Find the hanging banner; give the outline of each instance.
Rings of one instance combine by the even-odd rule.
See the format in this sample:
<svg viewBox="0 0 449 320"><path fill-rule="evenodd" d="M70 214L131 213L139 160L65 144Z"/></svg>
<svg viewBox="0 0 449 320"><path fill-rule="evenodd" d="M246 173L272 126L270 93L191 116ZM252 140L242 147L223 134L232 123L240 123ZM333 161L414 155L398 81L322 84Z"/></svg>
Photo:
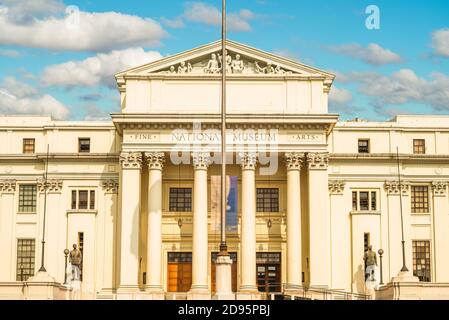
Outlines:
<svg viewBox="0 0 449 320"><path fill-rule="evenodd" d="M237 208L238 204L238 176L227 176L226 179L227 209L226 216L226 230L230 232L237 232L238 224ZM221 229L221 176L211 176L211 232L219 232Z"/></svg>

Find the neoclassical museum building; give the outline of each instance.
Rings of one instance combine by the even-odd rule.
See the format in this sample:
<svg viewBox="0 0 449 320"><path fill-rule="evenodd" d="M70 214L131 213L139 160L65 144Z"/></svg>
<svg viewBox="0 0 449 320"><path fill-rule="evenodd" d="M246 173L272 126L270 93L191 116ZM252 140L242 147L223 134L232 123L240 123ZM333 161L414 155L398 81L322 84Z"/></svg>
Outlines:
<svg viewBox="0 0 449 320"><path fill-rule="evenodd" d="M404 238L405 264L410 272L401 279L419 290L421 297L435 296L448 298L449 274L449 116L397 116L388 122L339 121L339 116L328 112L328 98L335 76L330 73L232 41L227 41L227 57L220 56L221 42L216 42L116 74L122 111L111 114L111 121L57 121L48 116L0 116L0 299L23 299L23 286L30 287L34 276L41 266L43 226L45 216L45 268L55 283L64 284L67 275L65 250L77 244L82 253L80 296L85 299L191 299L215 294L215 266L220 240L220 86L222 63L227 71L227 242L232 261L232 288L238 298L258 299L272 293L313 291L335 299L367 295L364 254L370 245L376 253L378 265L375 269L376 293L379 297L391 288L393 294L385 297L398 298L394 288L403 264L402 234Z"/></svg>

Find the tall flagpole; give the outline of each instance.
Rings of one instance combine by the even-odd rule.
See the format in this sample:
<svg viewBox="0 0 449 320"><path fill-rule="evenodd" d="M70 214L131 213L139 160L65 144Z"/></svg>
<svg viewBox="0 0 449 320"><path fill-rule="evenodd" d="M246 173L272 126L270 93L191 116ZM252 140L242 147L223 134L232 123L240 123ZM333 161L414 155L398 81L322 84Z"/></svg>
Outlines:
<svg viewBox="0 0 449 320"><path fill-rule="evenodd" d="M405 248L404 231L403 219L402 198L402 187L401 183L400 166L399 155L398 146L397 149L397 158L398 178L399 186L400 206L401 222L402 242L401 240L402 248L402 253L403 265L401 269L401 272L406 272L409 270L406 266Z"/></svg>
<svg viewBox="0 0 449 320"><path fill-rule="evenodd" d="M227 253L226 234L226 216L227 206L226 183L226 0L222 0L222 50L221 67L222 71L221 110L221 135L222 139L221 152L222 156L221 177L221 236L220 251L222 254Z"/></svg>
<svg viewBox="0 0 449 320"><path fill-rule="evenodd" d="M226 183L226 65L226 0L222 0L222 47L221 70L222 74L221 107L221 152L222 156L221 179L221 233L220 252L217 257L216 262L216 290L215 294L212 298L215 300L234 300L235 296L232 291L232 272L231 268L233 263L227 250L226 237L226 216L227 206Z"/></svg>

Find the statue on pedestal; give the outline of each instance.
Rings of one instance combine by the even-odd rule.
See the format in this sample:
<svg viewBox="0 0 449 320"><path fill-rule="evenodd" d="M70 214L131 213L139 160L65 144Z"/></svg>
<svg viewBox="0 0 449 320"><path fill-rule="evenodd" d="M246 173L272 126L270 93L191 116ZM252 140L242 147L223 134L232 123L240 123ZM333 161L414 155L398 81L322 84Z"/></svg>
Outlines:
<svg viewBox="0 0 449 320"><path fill-rule="evenodd" d="M71 265L72 273L72 280L76 281L80 281L81 279L81 271L80 267L82 262L82 254L80 250L78 249L76 244L73 244L73 250L70 252L69 257L69 261Z"/></svg>
<svg viewBox="0 0 449 320"><path fill-rule="evenodd" d="M376 281L374 276L375 272L375 269L377 265L377 258L376 254L372 249L372 245L369 245L367 251L365 252L363 260L365 261L365 282L370 281Z"/></svg>

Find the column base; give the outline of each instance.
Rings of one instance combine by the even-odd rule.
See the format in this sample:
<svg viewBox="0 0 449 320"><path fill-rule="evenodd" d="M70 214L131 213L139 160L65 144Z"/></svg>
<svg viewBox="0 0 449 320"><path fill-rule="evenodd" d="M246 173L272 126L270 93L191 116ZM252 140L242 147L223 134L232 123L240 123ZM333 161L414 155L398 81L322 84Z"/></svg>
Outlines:
<svg viewBox="0 0 449 320"><path fill-rule="evenodd" d="M211 291L207 288L192 288L187 294L187 300L211 300Z"/></svg>
<svg viewBox="0 0 449 320"><path fill-rule="evenodd" d="M120 286L117 290L116 296L116 300L137 300L137 297L141 292L140 288L136 285L131 285L133 286Z"/></svg>
<svg viewBox="0 0 449 320"><path fill-rule="evenodd" d="M400 272L399 272L398 276L392 278L391 282L395 283L396 282L407 282L412 283L419 282L419 278L415 276L409 271L402 271Z"/></svg>
<svg viewBox="0 0 449 320"><path fill-rule="evenodd" d="M243 289L241 288L236 294L236 300L262 300L262 295L258 290L254 288L248 289Z"/></svg>
<svg viewBox="0 0 449 320"><path fill-rule="evenodd" d="M110 288L109 289L105 289L99 290L101 291L97 293L95 299L100 300L114 300L116 295L115 290Z"/></svg>
<svg viewBox="0 0 449 320"><path fill-rule="evenodd" d="M162 287L158 286L146 286L144 291L139 294L139 300L165 300L165 293Z"/></svg>

